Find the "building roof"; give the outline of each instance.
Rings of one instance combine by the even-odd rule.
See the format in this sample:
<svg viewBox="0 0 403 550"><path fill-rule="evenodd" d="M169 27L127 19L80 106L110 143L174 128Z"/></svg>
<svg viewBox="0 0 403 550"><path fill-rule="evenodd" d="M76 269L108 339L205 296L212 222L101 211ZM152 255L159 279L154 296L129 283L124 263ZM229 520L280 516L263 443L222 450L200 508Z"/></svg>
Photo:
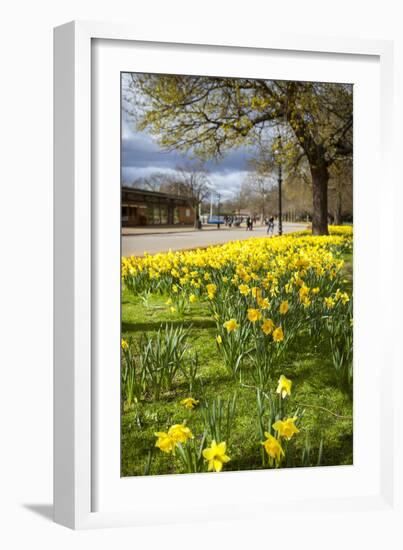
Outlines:
<svg viewBox="0 0 403 550"><path fill-rule="evenodd" d="M156 197L168 199L177 199L184 201L188 201L190 198L183 195L179 195L153 191L146 189L142 189L129 186L121 185L122 192L138 193L136 194Z"/></svg>

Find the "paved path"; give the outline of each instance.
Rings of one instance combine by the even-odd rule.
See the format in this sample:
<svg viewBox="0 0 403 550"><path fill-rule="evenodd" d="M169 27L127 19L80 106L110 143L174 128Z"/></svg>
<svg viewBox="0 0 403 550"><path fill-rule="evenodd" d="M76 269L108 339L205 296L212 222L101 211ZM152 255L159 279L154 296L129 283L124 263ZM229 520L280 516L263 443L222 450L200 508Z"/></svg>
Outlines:
<svg viewBox="0 0 403 550"><path fill-rule="evenodd" d="M222 244L230 241L261 237L266 235L267 226L255 226L253 232L246 231L246 228L227 228L203 230L199 231L195 230L189 230L180 232L136 235L136 234L122 236L122 252L123 256L135 255L139 256L143 255L145 251L151 254L172 250L188 249L208 246L218 244ZM283 222L283 231L284 234L304 229L306 224L291 223ZM277 223L273 232L277 233Z"/></svg>
<svg viewBox="0 0 403 550"><path fill-rule="evenodd" d="M144 235L174 233L188 233L196 231L193 226L181 226L152 226L130 227L126 227L122 228L122 235ZM216 223L211 225L203 225L203 231L216 231L217 229ZM222 225L221 229L228 230L230 229Z"/></svg>

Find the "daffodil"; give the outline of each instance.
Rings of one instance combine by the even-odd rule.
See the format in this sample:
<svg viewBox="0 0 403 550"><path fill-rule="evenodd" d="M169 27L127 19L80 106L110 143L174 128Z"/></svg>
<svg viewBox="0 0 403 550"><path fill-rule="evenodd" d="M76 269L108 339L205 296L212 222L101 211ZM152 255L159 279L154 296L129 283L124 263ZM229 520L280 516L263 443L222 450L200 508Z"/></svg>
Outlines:
<svg viewBox="0 0 403 550"><path fill-rule="evenodd" d="M276 393L280 394L283 399L288 395L291 395L291 390L292 382L289 378L288 380L284 375L281 375L279 379L278 384L276 391Z"/></svg>
<svg viewBox="0 0 403 550"><path fill-rule="evenodd" d="M252 287L251 292L252 295L258 302L260 298L261 299L262 290L258 287Z"/></svg>
<svg viewBox="0 0 403 550"><path fill-rule="evenodd" d="M129 346L128 342L126 341L128 340L122 339L121 340L121 347L123 351L124 351L128 350Z"/></svg>
<svg viewBox="0 0 403 550"><path fill-rule="evenodd" d="M257 298L257 302L259 307L263 310L269 309L270 308L270 304L268 298Z"/></svg>
<svg viewBox="0 0 403 550"><path fill-rule="evenodd" d="M240 284L238 288L241 294L245 296L247 296L249 294L250 290L249 286L244 284Z"/></svg>
<svg viewBox="0 0 403 550"><path fill-rule="evenodd" d="M195 294L191 294L189 297L189 302L192 303L196 302L197 300L197 298Z"/></svg>
<svg viewBox="0 0 403 550"><path fill-rule="evenodd" d="M348 303L350 299L347 293L345 292L341 292L339 296L340 301L344 304Z"/></svg>
<svg viewBox="0 0 403 550"><path fill-rule="evenodd" d="M264 334L268 335L272 333L274 328L274 324L272 320L270 319L265 319L262 325L262 330L264 333Z"/></svg>
<svg viewBox="0 0 403 550"><path fill-rule="evenodd" d="M168 433L164 432L155 432L155 436L157 437L157 442L156 440L155 446L161 450L162 452L169 453L173 451L176 445L175 441Z"/></svg>
<svg viewBox="0 0 403 550"><path fill-rule="evenodd" d="M221 335L217 335L216 337L216 341L218 345L221 345L222 343L222 339Z"/></svg>
<svg viewBox="0 0 403 550"><path fill-rule="evenodd" d="M273 332L272 337L273 335L273 341L278 342L280 342L284 340L284 335L283 331L281 327L277 327Z"/></svg>
<svg viewBox="0 0 403 550"><path fill-rule="evenodd" d="M181 404L185 406L185 408L190 409L190 410L197 406L199 404L199 400L197 400L191 397L187 397L181 401Z"/></svg>
<svg viewBox="0 0 403 550"><path fill-rule="evenodd" d="M203 450L203 456L208 462L208 471L214 471L219 472L222 470L223 464L230 462L230 457L226 455L226 442L222 442L217 444L215 440L213 440L210 447Z"/></svg>
<svg viewBox="0 0 403 550"><path fill-rule="evenodd" d="M210 300L214 299L217 290L217 286L215 284L211 283L211 284L206 285L206 288L208 293L208 297Z"/></svg>
<svg viewBox="0 0 403 550"><path fill-rule="evenodd" d="M215 294L217 290L217 286L215 284L211 283L211 284L206 285L206 287L208 294Z"/></svg>
<svg viewBox="0 0 403 550"><path fill-rule="evenodd" d="M330 309L334 308L335 304L334 298L330 296L331 297L325 297L324 299L324 303L327 308Z"/></svg>
<svg viewBox="0 0 403 550"><path fill-rule="evenodd" d="M262 316L260 311L256 309L250 308L247 313L248 319L250 322L254 323L259 320L260 320Z"/></svg>
<svg viewBox="0 0 403 550"><path fill-rule="evenodd" d="M289 440L294 436L292 435L299 433L299 429L295 425L297 417L289 418L283 420L279 420L275 422L272 426L274 430L276 430L279 436Z"/></svg>
<svg viewBox="0 0 403 550"><path fill-rule="evenodd" d="M289 304L287 299L280 304L279 310L280 314L284 315L285 314L289 311Z"/></svg>
<svg viewBox="0 0 403 550"><path fill-rule="evenodd" d="M285 455L285 454L279 441L273 436L270 433L266 432L265 433L266 440L262 444L267 452L268 456L275 460L277 465Z"/></svg>
<svg viewBox="0 0 403 550"><path fill-rule="evenodd" d="M301 301L303 301L308 295L310 291L310 289L304 284L303 284L300 289L299 292L299 296Z"/></svg>
<svg viewBox="0 0 403 550"><path fill-rule="evenodd" d="M224 323L223 325L229 333L236 330L239 326L239 325L235 318L234 320L233 318L225 322Z"/></svg>
<svg viewBox="0 0 403 550"><path fill-rule="evenodd" d="M286 293L288 294L292 293L293 287L292 283L287 283L284 288Z"/></svg>
<svg viewBox="0 0 403 550"><path fill-rule="evenodd" d="M168 431L168 436L172 438L175 442L176 443L183 443L187 441L189 439L193 438L193 435L191 431L188 427L183 424L177 424L172 426L171 426Z"/></svg>

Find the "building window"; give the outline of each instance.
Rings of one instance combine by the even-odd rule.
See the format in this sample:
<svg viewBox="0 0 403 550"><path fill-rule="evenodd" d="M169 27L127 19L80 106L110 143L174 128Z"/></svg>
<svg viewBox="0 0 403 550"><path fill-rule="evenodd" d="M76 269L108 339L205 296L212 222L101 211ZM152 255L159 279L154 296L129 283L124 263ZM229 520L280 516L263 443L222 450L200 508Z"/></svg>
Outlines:
<svg viewBox="0 0 403 550"><path fill-rule="evenodd" d="M167 223L165 222L161 222L161 218L160 207L158 204L149 204L147 207L147 218L148 224L153 225L158 225L162 223Z"/></svg>
<svg viewBox="0 0 403 550"><path fill-rule="evenodd" d="M168 224L168 207L165 205L161 205L160 208L160 223L163 224Z"/></svg>
<svg viewBox="0 0 403 550"><path fill-rule="evenodd" d="M185 216L188 217L190 217L190 209L188 208L186 208L185 212Z"/></svg>

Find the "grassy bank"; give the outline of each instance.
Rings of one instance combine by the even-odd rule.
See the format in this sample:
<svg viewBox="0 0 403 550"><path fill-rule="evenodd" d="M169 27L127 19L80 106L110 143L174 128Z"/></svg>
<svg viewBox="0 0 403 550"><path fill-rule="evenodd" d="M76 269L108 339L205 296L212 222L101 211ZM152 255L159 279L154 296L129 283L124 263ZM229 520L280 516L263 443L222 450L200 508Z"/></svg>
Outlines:
<svg viewBox="0 0 403 550"><path fill-rule="evenodd" d="M256 393L249 375L247 363L242 386L232 379L225 368L215 340L216 325L210 314L207 302L199 302L191 305L189 310L181 316L171 312L166 304L167 296L151 296L147 304L127 290L122 295L122 336L138 343L143 333L154 334L164 322L190 327L189 338L192 349L198 353L200 364L200 378L204 383L192 397L201 400L211 400L219 396L225 400L237 395L236 415L230 444L231 460L226 466L226 470L258 469L262 467L259 452L260 441L257 426L257 414ZM299 335L290 348L285 359L272 373L272 387L280 375L284 374L293 381L293 407L303 412L303 422L295 442L295 453L301 455L310 447L309 465L317 465L321 440L323 446L321 465L352 464L352 397L339 388L331 360L329 347L326 343L313 347L307 331ZM153 402L151 395L122 413L122 444L121 467L123 476L143 475L146 467L149 474L172 473L181 469L177 460L155 448L155 432L168 426L186 421L195 435L203 432L203 421L200 409L186 410L180 402L190 394L185 379L179 377L172 390L164 394L158 402ZM351 279L351 264L347 262L345 268L345 276Z"/></svg>

